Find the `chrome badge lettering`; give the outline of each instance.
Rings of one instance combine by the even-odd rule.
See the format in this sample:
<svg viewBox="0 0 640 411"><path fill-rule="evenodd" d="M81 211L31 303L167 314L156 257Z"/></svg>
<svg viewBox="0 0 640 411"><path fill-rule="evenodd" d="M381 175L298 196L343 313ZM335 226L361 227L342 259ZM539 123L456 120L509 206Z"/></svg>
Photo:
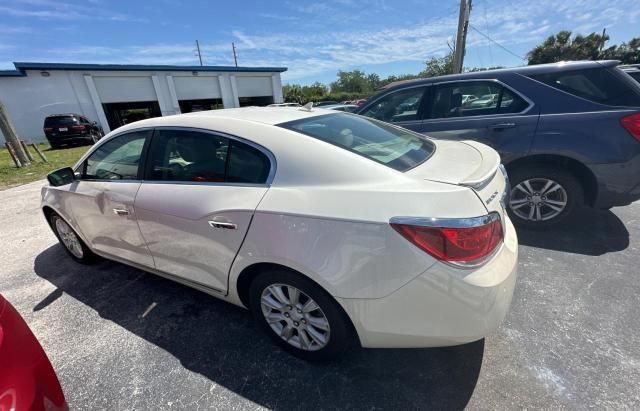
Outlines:
<svg viewBox="0 0 640 411"><path fill-rule="evenodd" d="M485 204L487 204L487 205L492 201L493 201L498 194L498 191L495 191L489 198L485 200Z"/></svg>

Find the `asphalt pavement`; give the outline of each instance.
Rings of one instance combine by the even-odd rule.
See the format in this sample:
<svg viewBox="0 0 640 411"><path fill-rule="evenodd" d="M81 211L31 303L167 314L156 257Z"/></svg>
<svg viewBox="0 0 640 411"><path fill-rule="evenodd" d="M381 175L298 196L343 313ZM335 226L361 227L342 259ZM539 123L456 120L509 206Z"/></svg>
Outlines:
<svg viewBox="0 0 640 411"><path fill-rule="evenodd" d="M353 349L342 360L314 365L294 358L274 346L258 329L248 312L186 287L118 263L103 261L91 266L78 265L67 256L47 226L39 208L40 182L0 191L0 292L17 308L37 336L56 369L71 409L346 409L477 409L552 408L639 409L640 401L640 203L607 211L585 211L564 229L539 232L519 232L520 244L519 276L510 314L498 331L483 340L462 346L436 349L384 350Z"/></svg>

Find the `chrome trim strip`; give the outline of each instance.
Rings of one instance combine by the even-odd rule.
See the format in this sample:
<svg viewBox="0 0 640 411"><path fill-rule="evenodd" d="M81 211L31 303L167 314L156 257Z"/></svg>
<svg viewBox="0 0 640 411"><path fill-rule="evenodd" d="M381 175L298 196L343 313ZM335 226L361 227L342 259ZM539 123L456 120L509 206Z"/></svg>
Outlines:
<svg viewBox="0 0 640 411"><path fill-rule="evenodd" d="M229 186L256 187L270 187L274 179L277 168L277 162L275 157L272 152L263 146L241 137L210 129L193 127L169 126L158 126L156 127L144 127L127 130L110 136L106 139L102 139L89 150L78 162L74 167L74 171L77 172L79 168L94 151L105 142L124 134L147 130L180 130L201 132L218 136L246 144L258 150L266 156L270 162L270 171L264 184L253 184L231 183L219 182L215 183L207 182L164 181L152 180L136 180L82 179L77 181L114 182L139 182L159 184L180 184L203 185Z"/></svg>
<svg viewBox="0 0 640 411"><path fill-rule="evenodd" d="M181 130L202 132L215 135L246 144L258 150L268 157L271 164L270 171L267 177L265 184L270 185L274 179L277 167L277 162L275 157L271 151L264 147L252 141L239 136L237 136L223 132L205 128L175 126L158 126L153 128L156 130Z"/></svg>
<svg viewBox="0 0 640 411"><path fill-rule="evenodd" d="M511 190L511 186L507 171L504 165L500 163L499 168L499 169L503 176L505 181L505 188L501 197L500 201L504 211L506 212L507 208L507 201L509 197Z"/></svg>
<svg viewBox="0 0 640 411"><path fill-rule="evenodd" d="M509 85L497 79L463 79L461 80L449 80L430 84L437 85L454 83L477 82L491 82L496 83L504 87L525 100L529 105L529 106L522 111L517 113L505 113L495 114L483 116L468 116L471 117L485 117L501 115L521 115L526 113L536 105L533 101L523 94Z"/></svg>
<svg viewBox="0 0 640 411"><path fill-rule="evenodd" d="M379 100L397 92L419 87L426 87L435 86L443 84L474 82L491 82L499 84L523 99L529 104L525 109L517 113L504 113L490 114L479 116L472 116L460 118L433 118L435 119L424 118L420 120L415 120L420 122L427 121L431 121L444 120L449 121L457 119L463 119L467 120L471 118L490 117L504 116L509 117L527 114L536 104L526 96L509 85L497 79L482 79L472 79L450 80L438 82L423 83L419 84L395 89L387 93L384 93L367 105L368 107L374 104Z"/></svg>
<svg viewBox="0 0 640 411"><path fill-rule="evenodd" d="M371 107L378 101L392 94L403 91L415 88L423 87L424 88L431 86L434 83L427 83L425 84L419 84L405 87L401 87L380 95L379 97L366 104L367 107ZM358 110L358 113L352 113L354 114L361 115L368 118L372 118L364 115L365 114L360 114L360 110ZM412 121L420 122L423 120L413 120ZM392 124L397 124L396 122Z"/></svg>
<svg viewBox="0 0 640 411"><path fill-rule="evenodd" d="M488 224L496 220L500 219L500 215L496 212L492 212L482 216L466 218L435 218L413 217L404 216L392 217L389 222L391 224L401 224L428 227L451 228L472 228Z"/></svg>

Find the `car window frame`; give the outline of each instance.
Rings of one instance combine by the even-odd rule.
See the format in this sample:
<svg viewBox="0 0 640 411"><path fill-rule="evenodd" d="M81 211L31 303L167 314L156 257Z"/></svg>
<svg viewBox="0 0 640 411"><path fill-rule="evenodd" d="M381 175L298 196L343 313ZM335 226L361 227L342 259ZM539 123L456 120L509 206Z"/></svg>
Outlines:
<svg viewBox="0 0 640 411"><path fill-rule="evenodd" d="M430 91L428 105L430 108L432 105L432 100L437 86L458 83L481 82L493 83L506 89L515 95L523 99L528 105L526 108L519 112L513 113L497 113L472 116L451 117L445 118L422 118L426 122L461 121L475 119L492 118L510 116L521 116L526 115L534 108L535 104L532 100L525 95L514 88L503 82L498 79L474 78L476 79L470 79L450 80L430 83L433 87Z"/></svg>
<svg viewBox="0 0 640 411"><path fill-rule="evenodd" d="M424 88L422 99L416 113L416 119L398 122L388 122L386 123L399 125L404 124L415 124L420 123L425 120L424 116L427 102L430 100L432 94L431 90L432 83L425 84L418 84L405 87L400 87L379 95L375 100L373 100L360 110L358 110L351 114L356 114L379 121L383 121L370 116L365 115L364 112L368 110L381 100L393 94L415 88Z"/></svg>
<svg viewBox="0 0 640 411"><path fill-rule="evenodd" d="M257 187L270 187L275 177L277 166L275 155L268 149L254 142L238 136L210 129L194 127L180 126L160 126L152 128L154 130L145 153L144 170L141 180L143 183L160 184L197 185L220 186ZM270 170L264 183L238 183L230 182L184 181L157 180L149 178L152 174L150 156L150 148L154 138L156 137L156 133L161 130L173 130L197 132L211 135L215 137L222 138L229 140L229 148L234 141L240 143L245 144L257 150L267 157L270 163Z"/></svg>
<svg viewBox="0 0 640 411"><path fill-rule="evenodd" d="M78 165L74 168L74 172L79 174L79 181L90 182L105 182L122 183L141 182L146 168L146 161L150 143L154 133L154 129L151 127L145 127L136 129L123 131L107 139L100 140L100 143L95 145L80 161ZM145 137L138 166L137 175L135 179L122 179L118 180L112 179L106 179L86 178L86 171L88 159L103 145L118 138L142 131L152 131L149 135Z"/></svg>

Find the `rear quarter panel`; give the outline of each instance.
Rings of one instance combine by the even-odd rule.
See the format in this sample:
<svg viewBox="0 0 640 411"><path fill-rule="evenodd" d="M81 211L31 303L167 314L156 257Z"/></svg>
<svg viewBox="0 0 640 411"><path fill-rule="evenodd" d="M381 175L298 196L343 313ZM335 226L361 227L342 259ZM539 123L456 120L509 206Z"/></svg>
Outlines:
<svg viewBox="0 0 640 411"><path fill-rule="evenodd" d="M249 231L232 267L229 283L234 284L242 270L255 263L268 262L284 265L309 277L334 296L346 298L382 298L426 271L436 260L406 240L389 226L389 218L396 216L464 217L484 215L487 211L482 203L470 189L447 184L416 181L412 189L399 183L397 187L325 187L285 188L271 187L256 211Z"/></svg>
<svg viewBox="0 0 640 411"><path fill-rule="evenodd" d="M585 164L616 163L627 162L637 155L640 149L640 144L625 130L621 127L619 119L638 110L621 108L619 109L605 109L601 111L593 111L577 113L557 113L541 114L538 129L531 150L531 154L557 154L575 159Z"/></svg>

